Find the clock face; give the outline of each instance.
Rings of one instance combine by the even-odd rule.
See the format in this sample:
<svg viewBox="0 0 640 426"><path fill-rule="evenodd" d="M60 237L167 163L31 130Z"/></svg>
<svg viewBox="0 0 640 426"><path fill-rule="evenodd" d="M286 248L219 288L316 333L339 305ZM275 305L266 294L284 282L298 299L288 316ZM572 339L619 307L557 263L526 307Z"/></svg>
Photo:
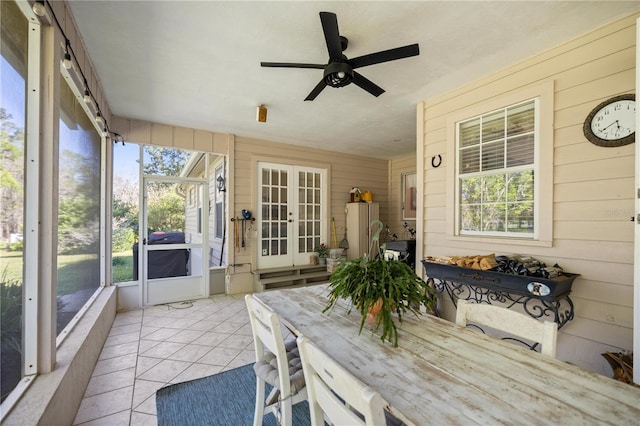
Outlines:
<svg viewBox="0 0 640 426"><path fill-rule="evenodd" d="M596 136L605 140L618 140L630 135L635 132L635 102L631 100L621 100L606 105L595 114L591 122L591 129Z"/></svg>
<svg viewBox="0 0 640 426"><path fill-rule="evenodd" d="M626 94L613 97L603 102L594 108L587 117L584 123L583 130L585 136L588 140L596 145L606 147L617 147L635 142L636 122L636 115L635 94Z"/></svg>

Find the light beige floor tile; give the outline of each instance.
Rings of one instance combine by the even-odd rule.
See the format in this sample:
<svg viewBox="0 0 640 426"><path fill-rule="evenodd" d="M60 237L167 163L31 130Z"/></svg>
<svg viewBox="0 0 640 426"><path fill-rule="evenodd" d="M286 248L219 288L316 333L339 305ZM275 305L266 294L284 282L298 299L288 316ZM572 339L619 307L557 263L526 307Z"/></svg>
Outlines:
<svg viewBox="0 0 640 426"><path fill-rule="evenodd" d="M181 332L180 330L173 328L160 328L154 332L146 335L143 339L147 340L164 341L173 336Z"/></svg>
<svg viewBox="0 0 640 426"><path fill-rule="evenodd" d="M137 357L136 353L126 355L122 356L98 361L94 369L92 376L98 376L104 374L122 370L133 367L136 367Z"/></svg>
<svg viewBox="0 0 640 426"><path fill-rule="evenodd" d="M141 354L150 349L156 346L162 342L158 341L142 339L139 343L138 353Z"/></svg>
<svg viewBox="0 0 640 426"><path fill-rule="evenodd" d="M83 422L93 426L110 425L157 425L155 394L158 389L172 383L194 380L254 362L255 358L252 343L252 333L243 296L232 296L220 295L183 304L177 303L118 313L100 357L76 418L76 423ZM134 371L135 385L127 385ZM117 390L110 390L114 385Z"/></svg>
<svg viewBox="0 0 640 426"><path fill-rule="evenodd" d="M92 377L85 391L85 397L96 395L111 391L128 387L134 385L135 375L135 368L131 368L127 369Z"/></svg>
<svg viewBox="0 0 640 426"><path fill-rule="evenodd" d="M179 375L183 371L191 365L191 363L182 361L170 360L165 359L139 376L140 379L167 383Z"/></svg>
<svg viewBox="0 0 640 426"><path fill-rule="evenodd" d="M192 325L200 321L199 319L181 318L177 318L179 319L176 319L166 326L167 328L180 329L186 329Z"/></svg>
<svg viewBox="0 0 640 426"><path fill-rule="evenodd" d="M252 330L250 323L248 323L248 318L246 323L235 332L234 334L248 335L251 336L253 335Z"/></svg>
<svg viewBox="0 0 640 426"><path fill-rule="evenodd" d="M141 321L137 321L139 322L117 326L113 326L110 331L109 336L113 336L137 331L139 332L140 331L142 326Z"/></svg>
<svg viewBox="0 0 640 426"><path fill-rule="evenodd" d="M231 335L217 346L222 347L236 349L245 349L251 345L253 341L253 336L237 335Z"/></svg>
<svg viewBox="0 0 640 426"><path fill-rule="evenodd" d="M223 333L207 332L197 339L191 343L195 344L214 347L229 337L229 334Z"/></svg>
<svg viewBox="0 0 640 426"><path fill-rule="evenodd" d="M125 410L123 411L84 423L82 423L82 426L125 426L130 425L131 410Z"/></svg>
<svg viewBox="0 0 640 426"><path fill-rule="evenodd" d="M143 326L149 326L163 328L168 326L175 320L174 318L158 316L151 316L145 315L143 318Z"/></svg>
<svg viewBox="0 0 640 426"><path fill-rule="evenodd" d="M133 412L131 416L131 421L130 426L157 426L158 422L157 421L157 416L144 413Z"/></svg>
<svg viewBox="0 0 640 426"><path fill-rule="evenodd" d="M184 319L201 320L208 318L211 314L211 312L207 309L200 309L200 310L189 313Z"/></svg>
<svg viewBox="0 0 640 426"><path fill-rule="evenodd" d="M106 347L111 346L123 344L133 342L137 343L140 337L140 331L134 331L128 333L118 334L109 336L105 342L104 346Z"/></svg>
<svg viewBox="0 0 640 426"><path fill-rule="evenodd" d="M161 329L161 327L156 327L145 325L144 324L141 328L140 336L141 338L145 338L150 334Z"/></svg>
<svg viewBox="0 0 640 426"><path fill-rule="evenodd" d="M152 358L141 356L138 357L136 372L136 377L138 377L162 361L162 359L156 358Z"/></svg>
<svg viewBox="0 0 640 426"><path fill-rule="evenodd" d="M116 327L128 324L136 324L142 321L143 314L143 310L138 310L134 311L130 311L123 313L118 313L115 318L112 327Z"/></svg>
<svg viewBox="0 0 640 426"><path fill-rule="evenodd" d="M201 320L188 327L186 329L200 331L204 331L206 332L211 330L220 323L216 322L218 321L208 320Z"/></svg>
<svg viewBox="0 0 640 426"><path fill-rule="evenodd" d="M104 347L99 357L100 360L117 357L134 353L138 353L138 342L137 341L106 347Z"/></svg>
<svg viewBox="0 0 640 426"><path fill-rule="evenodd" d="M97 419L126 410L130 409L131 405L133 390L133 385L124 389L120 389L89 397L83 399L75 419L75 423L81 423Z"/></svg>
<svg viewBox="0 0 640 426"><path fill-rule="evenodd" d="M194 363L174 379L171 382L172 384L189 381L205 377L216 374L222 370L222 366L214 365Z"/></svg>
<svg viewBox="0 0 640 426"><path fill-rule="evenodd" d="M132 407L134 410L142 403L151 396L156 394L156 391L161 388L167 386L167 382L160 382L138 379L137 378L134 387L134 392L133 396Z"/></svg>
<svg viewBox="0 0 640 426"><path fill-rule="evenodd" d="M155 394L148 398L134 409L134 413L142 413L150 415L156 415L156 399Z"/></svg>
<svg viewBox="0 0 640 426"><path fill-rule="evenodd" d="M243 323L233 322L225 321L227 322L222 322L213 327L214 328L210 331L221 333L225 333L230 334L234 333L238 330L244 325Z"/></svg>
<svg viewBox="0 0 640 426"><path fill-rule="evenodd" d="M190 343L203 335L205 331L187 330L183 330L173 336L166 339L165 340L169 342L184 343Z"/></svg>
<svg viewBox="0 0 640 426"><path fill-rule="evenodd" d="M160 342L159 344L143 352L140 352L140 355L144 355L146 357L167 358L174 353L185 346L187 345L182 343L164 342Z"/></svg>
<svg viewBox="0 0 640 426"><path fill-rule="evenodd" d="M237 349L221 348L218 347L213 349L197 361L200 363L204 363L214 365L226 366L228 364L242 351Z"/></svg>
<svg viewBox="0 0 640 426"><path fill-rule="evenodd" d="M171 355L167 358L170 359L191 362L195 362L214 348L213 347L191 344L182 348Z"/></svg>
<svg viewBox="0 0 640 426"><path fill-rule="evenodd" d="M244 350L237 356L228 364L227 364L226 368L234 368L246 365L255 363L256 358L255 356L255 352L252 348L251 350Z"/></svg>

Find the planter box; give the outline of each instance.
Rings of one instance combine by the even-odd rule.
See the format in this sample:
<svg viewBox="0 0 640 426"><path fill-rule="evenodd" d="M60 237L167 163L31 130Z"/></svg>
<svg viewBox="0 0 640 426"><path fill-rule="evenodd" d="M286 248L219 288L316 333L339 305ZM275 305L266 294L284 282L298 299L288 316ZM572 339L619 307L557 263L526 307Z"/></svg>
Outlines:
<svg viewBox="0 0 640 426"><path fill-rule="evenodd" d="M422 262L427 276L434 279L454 282L494 289L504 292L530 296L546 300L556 300L569 294L574 280L579 274L565 273L561 276L553 279L546 279L535 277L509 274L498 272L473 269L423 260Z"/></svg>

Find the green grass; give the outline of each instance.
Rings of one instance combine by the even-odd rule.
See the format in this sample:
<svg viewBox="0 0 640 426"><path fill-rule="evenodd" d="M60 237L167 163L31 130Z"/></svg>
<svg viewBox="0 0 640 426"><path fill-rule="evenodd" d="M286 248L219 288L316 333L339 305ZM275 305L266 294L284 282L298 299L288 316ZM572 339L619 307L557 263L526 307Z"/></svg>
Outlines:
<svg viewBox="0 0 640 426"><path fill-rule="evenodd" d="M22 251L8 251L4 249L0 249L0 279L7 282L12 281L22 281L23 255Z"/></svg>
<svg viewBox="0 0 640 426"><path fill-rule="evenodd" d="M133 280L133 254L129 249L128 251L117 253L113 253L112 280L113 283L117 283L131 281Z"/></svg>
<svg viewBox="0 0 640 426"><path fill-rule="evenodd" d="M58 255L58 279L59 285L58 294L67 294L75 292L78 288L78 283L92 283L99 282L99 270L97 257L93 255L79 254L81 255ZM7 251L3 249L0 252L0 278L7 281L22 281L23 255L22 251ZM115 283L133 281L133 257L131 251L127 251L113 254L112 281Z"/></svg>

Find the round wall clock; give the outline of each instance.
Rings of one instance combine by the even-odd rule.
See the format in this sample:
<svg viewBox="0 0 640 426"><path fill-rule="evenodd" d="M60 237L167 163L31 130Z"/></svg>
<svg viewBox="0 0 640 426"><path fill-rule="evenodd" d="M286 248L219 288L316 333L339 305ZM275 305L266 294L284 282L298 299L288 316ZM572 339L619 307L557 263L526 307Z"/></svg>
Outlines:
<svg viewBox="0 0 640 426"><path fill-rule="evenodd" d="M613 97L599 104L590 112L585 121L583 127L583 131L585 136L588 140L596 145L606 147L616 147L625 145L635 142L636 107L634 94L626 94Z"/></svg>

